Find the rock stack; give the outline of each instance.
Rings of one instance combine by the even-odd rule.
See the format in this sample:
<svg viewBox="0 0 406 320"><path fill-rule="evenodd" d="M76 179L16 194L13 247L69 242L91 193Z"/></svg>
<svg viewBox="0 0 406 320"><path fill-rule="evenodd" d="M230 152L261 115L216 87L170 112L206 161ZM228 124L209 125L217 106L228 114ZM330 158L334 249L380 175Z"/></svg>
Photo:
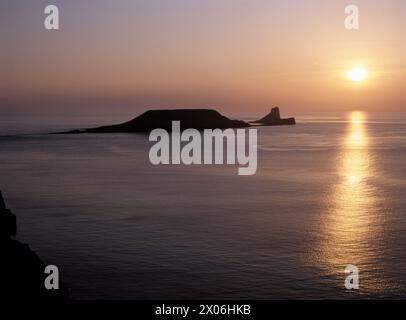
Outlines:
<svg viewBox="0 0 406 320"><path fill-rule="evenodd" d="M273 108L272 108L269 114L262 118L258 120L251 122L254 124L266 126L287 125L295 125L296 123L295 118L288 118L282 119L280 116L280 112L279 107L275 107Z"/></svg>

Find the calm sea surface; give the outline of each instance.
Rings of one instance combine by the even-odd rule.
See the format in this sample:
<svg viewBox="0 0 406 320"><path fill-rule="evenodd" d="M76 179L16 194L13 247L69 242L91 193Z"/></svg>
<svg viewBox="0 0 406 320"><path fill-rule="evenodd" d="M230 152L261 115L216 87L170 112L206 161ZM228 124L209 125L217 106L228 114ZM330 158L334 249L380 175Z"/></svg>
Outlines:
<svg viewBox="0 0 406 320"><path fill-rule="evenodd" d="M331 117L302 116L296 126L259 128L258 172L253 176L237 176L237 166L154 166L149 163L148 154L151 144L146 135L120 134L49 135L42 134L56 129L95 125L98 119L50 126L51 121L25 127L9 118L0 118L0 185L9 206L17 215L19 226L18 239L29 244L47 263L57 265L74 298L85 299L109 298L115 299L202 298L257 299L311 298L406 298L406 119L404 115L388 116L380 119L360 112ZM360 273L360 290L352 293L344 288L346 264L356 265Z"/></svg>

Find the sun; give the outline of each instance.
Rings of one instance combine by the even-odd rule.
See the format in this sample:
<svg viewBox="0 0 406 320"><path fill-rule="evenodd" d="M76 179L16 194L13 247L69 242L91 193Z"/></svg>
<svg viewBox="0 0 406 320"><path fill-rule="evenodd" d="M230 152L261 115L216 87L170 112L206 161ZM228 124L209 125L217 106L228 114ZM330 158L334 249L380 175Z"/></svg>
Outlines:
<svg viewBox="0 0 406 320"><path fill-rule="evenodd" d="M361 67L356 67L358 68L354 68L348 71L348 75L347 73L349 79L355 82L361 82L367 79L368 75L368 74L367 70Z"/></svg>

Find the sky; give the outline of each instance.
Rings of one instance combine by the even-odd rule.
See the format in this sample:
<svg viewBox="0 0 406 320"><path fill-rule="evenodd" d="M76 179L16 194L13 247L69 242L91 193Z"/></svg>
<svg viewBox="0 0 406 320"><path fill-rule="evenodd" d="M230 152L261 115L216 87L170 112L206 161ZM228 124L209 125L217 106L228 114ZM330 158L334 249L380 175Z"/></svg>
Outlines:
<svg viewBox="0 0 406 320"><path fill-rule="evenodd" d="M406 28L406 2L402 0L375 1L274 0L53 0L1 0L0 5L1 48L0 55L0 114L19 113L38 113L125 112L137 114L151 108L215 108L228 114L239 115L260 114L277 105L290 114L317 111L332 112L350 110L383 111L406 111L404 85L406 78L406 46L403 33ZM58 5L60 17L60 31L49 31L44 28L44 7L50 4ZM350 31L344 27L344 8L349 4L356 4L360 10L360 30ZM351 82L347 76L348 70L360 65L368 71L368 78L360 83Z"/></svg>

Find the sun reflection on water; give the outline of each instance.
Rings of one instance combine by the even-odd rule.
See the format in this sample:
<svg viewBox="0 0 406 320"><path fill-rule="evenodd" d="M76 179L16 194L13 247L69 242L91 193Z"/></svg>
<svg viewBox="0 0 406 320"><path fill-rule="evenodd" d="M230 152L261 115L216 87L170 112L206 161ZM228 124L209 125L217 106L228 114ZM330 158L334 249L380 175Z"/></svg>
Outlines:
<svg viewBox="0 0 406 320"><path fill-rule="evenodd" d="M379 270L379 264L383 249L380 243L382 220L382 212L380 212L381 197L372 180L377 171L375 164L373 152L370 147L371 141L368 134L365 114L357 111L350 114L346 133L343 139L341 153L336 165L339 178L332 191L331 196L328 200L328 210L322 230L321 242L318 254L318 261L327 274L336 276L343 281L345 278L344 269L347 264L353 264L359 268L362 279L360 284L361 290L371 293L376 293L383 289L388 289L389 283L382 275ZM339 282L337 285L344 289L344 282Z"/></svg>

